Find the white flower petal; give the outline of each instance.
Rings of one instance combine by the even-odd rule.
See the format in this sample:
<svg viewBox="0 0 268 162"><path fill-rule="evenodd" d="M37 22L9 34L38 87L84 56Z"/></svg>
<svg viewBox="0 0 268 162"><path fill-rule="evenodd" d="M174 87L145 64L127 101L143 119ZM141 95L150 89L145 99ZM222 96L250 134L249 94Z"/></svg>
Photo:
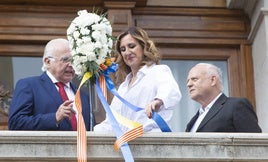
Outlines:
<svg viewBox="0 0 268 162"><path fill-rule="evenodd" d="M110 53L113 45L113 40L111 39L112 35L112 28L109 21L104 17L102 17L94 13L88 13L87 10L80 10L77 17L73 20L67 30L67 38L70 43L71 53L73 57L72 63L75 71L78 76L82 76L88 68L86 63L89 61L93 61L99 64L103 63L107 57L110 57Z"/></svg>

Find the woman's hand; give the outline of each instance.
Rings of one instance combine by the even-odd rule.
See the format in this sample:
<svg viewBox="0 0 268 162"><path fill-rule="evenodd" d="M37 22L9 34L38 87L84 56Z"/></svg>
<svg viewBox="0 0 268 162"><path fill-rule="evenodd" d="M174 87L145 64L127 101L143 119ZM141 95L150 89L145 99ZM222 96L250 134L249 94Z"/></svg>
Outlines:
<svg viewBox="0 0 268 162"><path fill-rule="evenodd" d="M159 111L159 110L161 106L162 104L163 106L163 101L160 99L156 99L154 100L149 104L146 106L146 110L145 111L147 116L151 119L152 117L153 111L157 111L155 112Z"/></svg>

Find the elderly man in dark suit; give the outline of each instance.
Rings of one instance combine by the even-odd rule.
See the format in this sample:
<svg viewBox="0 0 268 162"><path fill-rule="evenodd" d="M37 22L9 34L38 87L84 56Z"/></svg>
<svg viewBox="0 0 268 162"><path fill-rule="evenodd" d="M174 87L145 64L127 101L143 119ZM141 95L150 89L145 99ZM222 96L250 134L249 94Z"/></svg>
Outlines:
<svg viewBox="0 0 268 162"><path fill-rule="evenodd" d="M75 75L74 70L70 62L71 55L69 46L69 42L65 39L59 39L61 38L49 41L45 48L43 59L43 65L42 70L45 72L40 76L36 76L22 79L17 82L14 92L9 112L9 118L8 125L10 130L56 130L75 131L77 127L77 110L73 102L76 91L75 87L71 82ZM90 129L90 124L95 124L90 122L90 113L89 98L87 94L81 92L82 113L87 131ZM60 83L62 86L60 91Z"/></svg>
<svg viewBox="0 0 268 162"><path fill-rule="evenodd" d="M222 79L222 74L221 70L217 67L211 64L203 63L199 63L192 68L189 72L187 80L187 86L189 90L190 96L192 99L201 104L201 107L194 117L190 121L187 125L186 132L260 132L262 131L258 124L257 117L250 102L245 98L240 98L228 97L222 93L223 88Z"/></svg>

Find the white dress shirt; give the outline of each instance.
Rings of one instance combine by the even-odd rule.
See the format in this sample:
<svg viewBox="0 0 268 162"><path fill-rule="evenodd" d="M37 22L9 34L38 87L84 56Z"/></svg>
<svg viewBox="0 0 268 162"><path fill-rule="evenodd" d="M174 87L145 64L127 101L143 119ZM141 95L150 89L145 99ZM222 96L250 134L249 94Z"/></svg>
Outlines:
<svg viewBox="0 0 268 162"><path fill-rule="evenodd" d="M173 109L178 108L178 104L181 98L181 93L178 85L174 78L172 73L170 69L167 65L153 65L149 67L147 66L142 67L137 74L137 79L131 87L129 87L129 83L132 77L132 73L128 74L125 80L119 87L118 91L119 95L129 102L139 107L144 108L156 98L161 99L163 103L158 112L166 122L170 125L170 121L173 114ZM125 117L131 120L138 122L142 124L145 132L154 131L160 132L161 131L157 125L153 120L148 118L144 110L136 112L133 111L124 104L116 97L114 97L110 106L111 109L116 110L120 114ZM101 123L94 127L94 131L112 131L107 115L106 114L106 119ZM126 131L129 129L121 125L122 131Z"/></svg>
<svg viewBox="0 0 268 162"><path fill-rule="evenodd" d="M199 116L194 124L191 129L190 132L196 132L200 124L208 112L212 106L220 96L222 93L221 93L211 101L203 110L202 106L199 110Z"/></svg>
<svg viewBox="0 0 268 162"><path fill-rule="evenodd" d="M74 101L75 95L71 87L70 86L70 82L66 83L68 84L65 84L64 88L67 94L69 100L70 100ZM48 71L46 71L47 74L52 81L55 85L55 86L57 89L58 91L59 89L59 87L55 84L58 82L60 82ZM78 111L75 105L75 103L73 103L73 109L75 112L76 118L78 121Z"/></svg>

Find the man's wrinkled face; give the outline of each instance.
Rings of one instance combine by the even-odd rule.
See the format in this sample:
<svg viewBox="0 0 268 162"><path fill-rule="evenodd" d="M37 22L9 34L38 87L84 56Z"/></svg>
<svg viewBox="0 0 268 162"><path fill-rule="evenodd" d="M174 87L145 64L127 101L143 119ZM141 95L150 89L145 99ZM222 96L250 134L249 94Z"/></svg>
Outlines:
<svg viewBox="0 0 268 162"><path fill-rule="evenodd" d="M189 72L187 79L187 85L189 92L190 97L194 100L198 102L198 101L203 99L209 92L211 88L212 82L212 78L207 75L206 70L203 66L194 66Z"/></svg>
<svg viewBox="0 0 268 162"><path fill-rule="evenodd" d="M62 46L62 47L55 50L55 52L53 56L49 56L47 60L48 64L47 65L48 69L57 80L66 83L72 81L75 75L75 72L72 66L70 61L71 55L69 47L66 45L67 46Z"/></svg>

